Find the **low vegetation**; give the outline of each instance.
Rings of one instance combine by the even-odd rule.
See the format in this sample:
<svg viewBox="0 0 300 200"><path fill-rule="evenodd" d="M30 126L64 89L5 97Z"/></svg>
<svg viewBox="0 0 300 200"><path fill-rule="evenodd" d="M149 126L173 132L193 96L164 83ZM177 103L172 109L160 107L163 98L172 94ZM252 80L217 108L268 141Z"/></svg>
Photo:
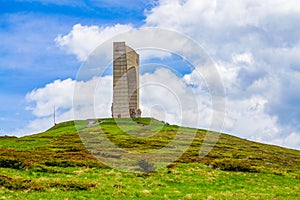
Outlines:
<svg viewBox="0 0 300 200"><path fill-rule="evenodd" d="M200 158L199 153L207 131L175 126L149 118L140 118L133 121L126 119L118 121L111 119L99 119L95 126L87 127L88 121L67 122L61 123L42 133L20 138L12 137L0 137L0 198L5 199L137 199L141 198L148 199L294 199L300 199L300 151L269 145L261 144L225 134L221 134L217 142L207 156ZM117 171L105 165L95 158L86 148L82 142L83 137L90 138L96 138L101 135L106 137L117 146L129 152L141 153L150 152L168 145L176 136L179 131L187 135L192 133L196 133L192 143L181 157L164 167L163 163L155 163L150 160L142 159L136 163L143 173L134 173ZM114 153L100 152L93 148L93 153L109 159L125 159ZM80 132L80 137L77 132L76 125ZM139 137L135 137L138 131Z"/></svg>

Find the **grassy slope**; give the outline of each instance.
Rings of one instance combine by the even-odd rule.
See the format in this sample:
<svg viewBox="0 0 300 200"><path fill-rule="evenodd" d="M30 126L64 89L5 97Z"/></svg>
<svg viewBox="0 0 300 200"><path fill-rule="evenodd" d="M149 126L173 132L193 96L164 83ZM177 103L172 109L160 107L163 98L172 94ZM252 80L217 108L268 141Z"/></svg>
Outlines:
<svg viewBox="0 0 300 200"><path fill-rule="evenodd" d="M109 168L100 163L86 150L79 137L73 122L66 122L57 125L44 133L18 138L0 137L0 197L14 199L62 199L66 198L73 199L128 199L134 198L157 199L166 199L170 198L183 199L274 199L300 199L300 152L295 150L257 143L222 134L214 148L206 157L200 158L198 154L206 133L204 130L197 130L197 134L191 146L175 163L167 168L163 168L154 173L137 174L122 172ZM158 133L151 137L142 139L138 139L125 134L120 130L112 119L101 119L102 124L86 129L82 129L83 133L98 133L100 126L106 136L117 145L129 151L138 152L147 152L153 149L158 149L164 146L173 139L179 129L186 134L196 130L174 126L164 126L160 122L152 120L151 130L147 129L140 129L146 133L160 129ZM136 127L124 119L122 123L127 130L132 131ZM137 119L140 123L149 124L152 119ZM82 128L87 122L81 121Z"/></svg>

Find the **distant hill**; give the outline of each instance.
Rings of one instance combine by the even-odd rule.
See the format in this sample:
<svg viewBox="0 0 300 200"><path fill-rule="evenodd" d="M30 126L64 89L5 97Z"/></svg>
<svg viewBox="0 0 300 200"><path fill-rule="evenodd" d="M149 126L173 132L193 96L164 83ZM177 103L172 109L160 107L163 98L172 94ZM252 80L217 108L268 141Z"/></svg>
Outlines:
<svg viewBox="0 0 300 200"><path fill-rule="evenodd" d="M151 130L160 130L154 136L143 138L136 138L126 134L119 128L114 119L97 119L92 126L87 127L89 121L77 121L86 133L100 133L100 128L108 139L119 147L134 152L145 152L155 149L159 149L167 145L174 137L179 129L187 134L192 130L197 133L192 143L184 154L173 163L155 172L149 173L132 173L120 172L104 165L86 150L78 134L73 121L58 124L45 132L20 138L10 137L0 137L0 185L3 189L0 193L0 197L11 199L36 199L43 198L60 199L65 198L100 199L153 198L210 199L290 199L300 199L300 151L250 141L225 134L221 134L217 143L209 154L203 158L199 157L199 152L207 131L187 128L167 124L151 118L139 118L133 123L128 119L123 119L122 123L125 123L128 130L134 130L134 124L146 128L148 124L152 124ZM157 168L150 163L143 163L149 167Z"/></svg>

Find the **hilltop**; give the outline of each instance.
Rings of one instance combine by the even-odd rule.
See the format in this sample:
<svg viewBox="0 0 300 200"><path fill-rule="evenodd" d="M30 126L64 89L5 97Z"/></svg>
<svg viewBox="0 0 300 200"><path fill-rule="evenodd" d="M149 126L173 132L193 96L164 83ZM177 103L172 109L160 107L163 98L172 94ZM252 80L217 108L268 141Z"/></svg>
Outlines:
<svg viewBox="0 0 300 200"><path fill-rule="evenodd" d="M134 131L136 124L142 127L140 131L148 132L157 131L153 136L141 138L132 137L120 129L114 119L96 119L94 126L87 126L89 121L73 121L61 123L44 132L20 138L10 137L0 137L0 185L1 189L0 196L10 199L37 199L42 198L61 199L65 198L92 199L104 199L157 198L166 199L170 198L183 199L222 199L226 198L233 199L299 199L300 171L300 151L250 141L225 134L221 134L217 143L209 154L203 158L199 157L199 151L206 135L206 130L186 128L167 124L151 118L138 118L133 123L128 119L123 119L122 123L125 124L127 130ZM112 142L119 147L131 152L147 152L164 147L173 139L179 130L185 134L195 132L196 136L186 152L173 163L154 172L136 173L122 172L112 169L98 161L85 147L77 132L75 124L85 133L92 135L103 134ZM145 163L151 167L158 168L151 163ZM151 129L145 128L151 124Z"/></svg>

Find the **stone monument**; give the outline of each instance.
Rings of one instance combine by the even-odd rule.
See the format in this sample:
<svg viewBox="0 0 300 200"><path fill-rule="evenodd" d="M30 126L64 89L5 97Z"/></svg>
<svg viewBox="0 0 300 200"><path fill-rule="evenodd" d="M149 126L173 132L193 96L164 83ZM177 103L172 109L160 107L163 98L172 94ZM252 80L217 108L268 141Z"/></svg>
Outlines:
<svg viewBox="0 0 300 200"><path fill-rule="evenodd" d="M141 111L139 107L139 55L133 49L128 46L126 46L125 42L114 42L113 45L113 101L111 109L113 118L132 118L141 117Z"/></svg>

